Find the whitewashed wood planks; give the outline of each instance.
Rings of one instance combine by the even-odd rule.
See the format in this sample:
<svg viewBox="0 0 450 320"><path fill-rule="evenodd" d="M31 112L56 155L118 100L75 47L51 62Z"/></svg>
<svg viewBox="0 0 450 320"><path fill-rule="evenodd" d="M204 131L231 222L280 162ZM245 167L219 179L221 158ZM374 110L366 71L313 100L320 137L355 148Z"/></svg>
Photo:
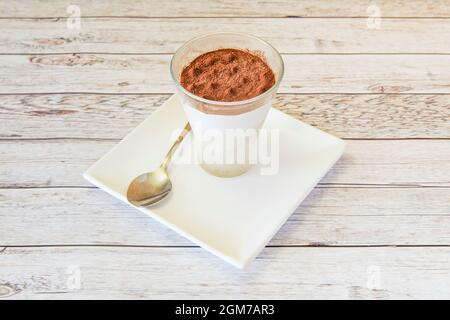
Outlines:
<svg viewBox="0 0 450 320"><path fill-rule="evenodd" d="M216 0L194 0L188 1L166 0L162 2L157 0L111 0L106 3L87 0L79 0L75 3L80 7L82 16L109 17L214 17L341 17L365 17L378 13L373 9L369 9L370 5L376 4L380 10L379 14L384 17L450 17L450 8L447 0L402 0L398 1L384 0L378 0L374 3L370 0L329 0L325 1L309 0L290 0L272 1L268 0L256 1L230 0L226 1ZM2 2L0 17L68 17L67 7L74 3L70 0L62 0L49 2L44 0L10 0Z"/></svg>
<svg viewBox="0 0 450 320"><path fill-rule="evenodd" d="M450 140L350 140L343 156L322 180L322 184L345 185L357 184L361 185L374 184L385 186L450 186L449 171L450 173ZM52 140L0 141L0 187L40 187L73 186L91 186L81 175L85 170L115 145L118 141L98 140L71 140L58 139Z"/></svg>
<svg viewBox="0 0 450 320"><path fill-rule="evenodd" d="M172 93L175 87L169 73L170 55L119 55L97 54L52 54L50 55L2 55L0 61L0 93L75 93L79 92L102 93ZM437 57L433 55L284 55L286 72L278 92L282 93L450 93L450 54Z"/></svg>
<svg viewBox="0 0 450 320"><path fill-rule="evenodd" d="M391 245L445 245L450 243L450 188L438 188L354 187L317 187L304 202L295 211L288 221L269 243L270 246L368 246ZM89 188L33 188L29 189L0 189L0 200L2 209L0 213L0 246L67 245L177 246L195 246L195 245L142 213L108 195L99 189Z"/></svg>
<svg viewBox="0 0 450 320"><path fill-rule="evenodd" d="M56 299L60 298L84 298L159 299L163 298L216 299L301 299L331 299L391 299L434 298L449 299L450 249L446 247L390 248L266 248L248 269L240 270L228 265L201 248L167 248L49 247L45 248L8 248L0 254L0 290L12 298ZM71 291L66 282L76 273L80 275L80 289Z"/></svg>
<svg viewBox="0 0 450 320"><path fill-rule="evenodd" d="M405 53L410 54L431 53L435 54L450 53L450 24L448 19L381 19L379 28L371 28L366 18L349 19L345 18L290 19L278 18L185 18L170 19L158 18L152 19L82 18L79 31L67 28L67 21L63 19L0 19L0 53L81 53L108 53L171 54L186 41L196 36L209 32L244 32L256 35L268 41L282 53L291 54L317 53L322 54L386 53L393 54Z"/></svg>
<svg viewBox="0 0 450 320"><path fill-rule="evenodd" d="M275 98L274 107L300 120L343 138L369 139L442 138L450 138L450 95L392 94L371 94L365 95L341 94L308 95L296 94L280 94ZM120 139L161 105L170 95L140 95L64 94L49 94L37 95L26 94L22 95L0 95L0 135L0 139L38 139L59 138L102 139Z"/></svg>

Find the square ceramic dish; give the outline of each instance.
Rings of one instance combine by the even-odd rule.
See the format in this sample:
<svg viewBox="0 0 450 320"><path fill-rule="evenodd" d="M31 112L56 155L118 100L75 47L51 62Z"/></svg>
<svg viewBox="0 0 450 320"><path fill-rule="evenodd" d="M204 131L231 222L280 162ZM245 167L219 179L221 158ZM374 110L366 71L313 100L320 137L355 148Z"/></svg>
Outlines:
<svg viewBox="0 0 450 320"><path fill-rule="evenodd" d="M263 127L279 129L280 147L278 173L273 175L261 175L257 165L242 176L231 178L219 178L208 174L196 164L183 164L175 163L170 166L169 173L173 186L172 193L155 207L137 209L160 222L233 265L242 268L254 259L314 187L340 157L345 147L344 141L293 118L277 110L272 108ZM174 130L183 128L187 121L178 97L174 95L156 111L129 134L109 152L89 168L84 175L87 180L117 198L127 203L126 194L128 185L134 177L144 172L154 170L159 166L172 143L172 134ZM182 148L188 147L191 141L189 136L183 143Z"/></svg>

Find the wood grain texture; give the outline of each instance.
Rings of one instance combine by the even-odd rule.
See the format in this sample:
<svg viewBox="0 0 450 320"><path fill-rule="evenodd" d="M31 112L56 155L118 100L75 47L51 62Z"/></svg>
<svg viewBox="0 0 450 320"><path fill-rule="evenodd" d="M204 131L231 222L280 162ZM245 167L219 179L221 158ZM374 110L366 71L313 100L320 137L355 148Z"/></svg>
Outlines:
<svg viewBox="0 0 450 320"><path fill-rule="evenodd" d="M379 94L365 95L331 94L320 95L280 94L274 99L274 106L295 118L343 138L375 139L397 138L450 138L450 95ZM91 139L121 139L138 124L145 119L167 99L170 95L134 95L64 94L30 95L0 95L0 121L4 125L0 127L0 138L15 139L76 138Z"/></svg>
<svg viewBox="0 0 450 320"><path fill-rule="evenodd" d="M323 184L345 185L352 184L402 185L409 186L450 186L450 140L357 140L349 141L344 155L322 181ZM82 173L115 145L118 141L68 140L57 140L0 141L0 187L38 187L61 186L89 186L90 184L81 177ZM172 141L167 141L169 147Z"/></svg>
<svg viewBox="0 0 450 320"><path fill-rule="evenodd" d="M175 88L169 73L170 55L117 55L95 54L56 54L54 55L2 55L0 61L0 93L73 93L82 92L105 93L172 93ZM450 55L435 56L431 55L288 55L283 57L285 64L285 74L279 90L280 93L397 93L401 92L414 93L450 93Z"/></svg>
<svg viewBox="0 0 450 320"><path fill-rule="evenodd" d="M366 18L356 19L318 19L248 18L239 19L225 18L134 19L84 18L79 32L68 29L66 20L44 19L35 20L25 19L0 19L0 53L27 53L31 54L42 53L149 53L170 54L191 38L209 32L244 32L256 35L268 41L282 53L337 53L341 54L352 53L445 53L450 54L450 19L381 19L379 29L369 29Z"/></svg>
<svg viewBox="0 0 450 320"><path fill-rule="evenodd" d="M348 1L332 0L323 1L311 0L298 0L294 2L290 0L273 1L267 0L253 1L231 0L226 1L214 0L195 0L187 1L167 0L163 1L151 0L111 0L106 3L86 0L77 0L76 2L80 7L83 16L147 17L234 17L238 16L265 17L365 17L372 13L367 9L371 4L375 4L380 8L382 16L391 17L450 17L450 7L447 0L379 0L375 2L370 0L352 0ZM70 0L62 0L49 2L44 0L3 0L1 4L0 17L68 17L67 7L75 2Z"/></svg>
<svg viewBox="0 0 450 320"><path fill-rule="evenodd" d="M227 265L200 248L69 248L51 248L8 248L0 254L0 283L6 292L9 288L9 298L24 299L90 298L155 299L185 298L196 299L263 299L324 299L332 297L343 299L416 299L433 297L443 299L450 298L448 273L450 269L450 248L445 247L437 248L266 248L256 260L245 270L239 270ZM76 269L80 274L80 289L70 290L67 284L74 275ZM180 274L182 269L182 278L175 276Z"/></svg>
<svg viewBox="0 0 450 320"><path fill-rule="evenodd" d="M316 188L296 210L286 223L270 242L268 246L349 246L410 245L445 245L450 243L450 188L349 188ZM150 246L196 246L193 243L145 215L98 189L80 188L44 188L40 189L0 189L0 201L1 205L0 218L0 246L55 245L101 245Z"/></svg>

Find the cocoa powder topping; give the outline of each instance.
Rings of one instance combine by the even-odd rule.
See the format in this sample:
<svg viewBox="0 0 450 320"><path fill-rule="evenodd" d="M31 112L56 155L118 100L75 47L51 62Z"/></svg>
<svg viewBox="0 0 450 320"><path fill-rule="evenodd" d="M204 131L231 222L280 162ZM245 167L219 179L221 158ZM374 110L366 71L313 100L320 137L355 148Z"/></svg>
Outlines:
<svg viewBox="0 0 450 320"><path fill-rule="evenodd" d="M234 49L219 49L219 50L208 52L201 55L184 68L181 74L180 82L183 87L190 92L198 96L211 100L228 102L245 100L257 96L271 88L275 83L275 77L273 72L266 62L258 56L245 51Z"/></svg>

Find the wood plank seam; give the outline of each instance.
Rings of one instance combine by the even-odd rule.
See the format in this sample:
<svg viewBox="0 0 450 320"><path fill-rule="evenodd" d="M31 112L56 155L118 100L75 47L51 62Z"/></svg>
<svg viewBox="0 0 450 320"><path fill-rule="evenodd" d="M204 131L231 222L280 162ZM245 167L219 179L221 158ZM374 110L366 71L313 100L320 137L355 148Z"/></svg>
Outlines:
<svg viewBox="0 0 450 320"><path fill-rule="evenodd" d="M37 245L28 244L24 245L10 245L4 246L0 253L0 254L5 252L9 249L20 248L28 249L26 248L131 248L154 249L203 249L199 246L193 245L129 245L103 244L59 244ZM336 245L317 242L307 245L266 245L265 248L312 248L316 249L321 248L327 249L331 248L336 249L361 248L390 248L394 249L411 248L450 248L450 245L441 244L437 245L429 245L425 244L415 245L406 245L388 244L378 245L374 244L362 245Z"/></svg>
<svg viewBox="0 0 450 320"><path fill-rule="evenodd" d="M172 56L175 52L156 52L158 53L150 52L115 52L93 51L70 51L66 52L40 52L18 53L11 52L11 53L6 52L0 53L0 57L4 56L52 56L74 54L94 55L129 56ZM409 55L414 56L419 55L442 56L449 56L450 53L417 52L394 53L378 52L372 52L368 53L364 52L353 52L349 53L335 52L319 53L321 52L313 53L292 52L288 53L279 53L283 56L335 56L370 56L374 55L379 56L388 56ZM168 94L166 93L148 93L151 94ZM92 92L86 92L92 94ZM1 95L6 93L0 93ZM333 94L332 92L327 94Z"/></svg>
<svg viewBox="0 0 450 320"><path fill-rule="evenodd" d="M341 189L345 188L350 189L367 189L371 188L382 189L413 189L415 188L420 189L425 188L442 189L446 189L450 188L450 186L432 185L408 184L383 184L351 183L327 183L319 182L315 188L330 189ZM8 186L4 185L0 186L0 190L39 189L99 189L97 186L67 185L39 186L24 186L16 185Z"/></svg>
<svg viewBox="0 0 450 320"><path fill-rule="evenodd" d="M255 16L247 16L243 15L235 16L161 16L147 16L131 15L127 16L101 15L83 15L82 19L144 19L148 20L153 19L187 19L185 18L194 19L209 19L213 18L222 19L312 19L366 19L369 17L365 15L341 16L322 16L318 15L314 16L289 15ZM66 20L68 16L29 16L31 17L23 16L5 16L0 18L0 20L50 20L55 21ZM423 20L445 20L450 19L450 16L441 16L437 17L427 16L396 16L384 15L379 19L387 19L410 20L418 19Z"/></svg>
<svg viewBox="0 0 450 320"><path fill-rule="evenodd" d="M87 141L110 142L120 142L122 139L108 138L95 138L73 137L59 137L37 138L28 138L0 137L0 142L17 142L21 141L25 142L40 141ZM437 137L429 138L425 137L403 138L347 138L343 137L340 139L347 141L425 141L443 141L450 140L450 137Z"/></svg>
<svg viewBox="0 0 450 320"><path fill-rule="evenodd" d="M169 97L175 93L161 92L135 92L137 93L129 92L105 92L97 91L99 92L89 91L59 91L57 92L20 92L0 93L0 97L3 96L21 96L32 95L36 96L43 95L97 95L120 96L134 96L132 95L141 96L150 96L165 95ZM279 95L289 95L293 96L298 95L315 95L319 96L324 95L353 95L357 96L366 95L391 95L400 96L404 95L431 96L435 95L444 96L450 96L450 92L436 92L438 93L428 92L423 93L421 92L332 92L303 92L299 93L295 92L287 92L279 93Z"/></svg>
<svg viewBox="0 0 450 320"><path fill-rule="evenodd" d="M402 188L407 189L411 189L415 188L419 189L426 188L431 188L446 189L450 188L450 186L433 185L432 183L426 184L385 184L381 184L347 183L325 183L319 182L315 188L330 189L340 189L344 188L355 189L369 188L384 189L388 189L393 188L400 189ZM66 185L40 186L31 186L14 184L10 186L6 185L0 185L0 190L29 189L63 189L67 188L80 189L98 189L98 187L92 186L72 185L74 186Z"/></svg>

